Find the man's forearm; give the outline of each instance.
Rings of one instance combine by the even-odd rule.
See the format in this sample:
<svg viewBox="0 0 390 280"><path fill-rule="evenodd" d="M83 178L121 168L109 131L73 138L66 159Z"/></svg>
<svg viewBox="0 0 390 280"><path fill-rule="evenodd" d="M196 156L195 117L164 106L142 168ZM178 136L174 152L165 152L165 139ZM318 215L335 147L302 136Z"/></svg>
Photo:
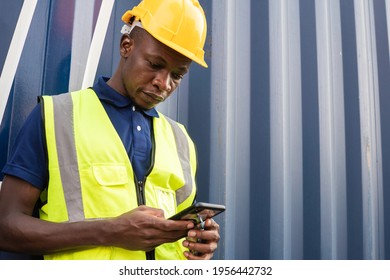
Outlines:
<svg viewBox="0 0 390 280"><path fill-rule="evenodd" d="M29 216L22 214L14 214L4 218L0 226L0 246L1 250L22 253L26 253L34 255L42 255L72 249L94 246L102 246L107 239L105 231L108 228L106 220L99 220L68 223L56 223L45 221Z"/></svg>

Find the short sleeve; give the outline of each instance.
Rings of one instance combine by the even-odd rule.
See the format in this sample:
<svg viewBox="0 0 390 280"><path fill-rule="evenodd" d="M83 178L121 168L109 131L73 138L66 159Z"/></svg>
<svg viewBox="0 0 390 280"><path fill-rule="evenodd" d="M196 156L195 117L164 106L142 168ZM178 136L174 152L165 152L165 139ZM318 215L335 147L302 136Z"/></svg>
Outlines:
<svg viewBox="0 0 390 280"><path fill-rule="evenodd" d="M38 104L30 114L26 120L12 146L7 162L2 171L6 175L11 175L19 178L42 190L47 187L48 181L48 174L47 151L44 133L44 128L41 110L41 104Z"/></svg>

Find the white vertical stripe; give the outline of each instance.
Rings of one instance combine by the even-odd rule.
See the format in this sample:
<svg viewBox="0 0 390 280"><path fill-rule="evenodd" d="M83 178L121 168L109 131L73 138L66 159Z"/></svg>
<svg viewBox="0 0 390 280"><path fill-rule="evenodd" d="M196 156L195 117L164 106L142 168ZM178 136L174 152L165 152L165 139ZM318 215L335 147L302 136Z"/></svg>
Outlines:
<svg viewBox="0 0 390 280"><path fill-rule="evenodd" d="M301 259L303 255L303 200L302 193L303 189L302 166L302 119L301 96L301 77L299 4L298 0L277 0L269 2L270 16L270 94L271 146L271 259Z"/></svg>
<svg viewBox="0 0 390 280"><path fill-rule="evenodd" d="M373 1L355 0L355 17L357 46L359 90L360 114L362 167L363 201L363 255L365 259L384 259L384 229L382 159L380 120L379 91L375 30Z"/></svg>
<svg viewBox="0 0 390 280"><path fill-rule="evenodd" d="M27 0L29 1L24 1L15 30L13 36L5 61L4 66L0 78L0 123L3 118L4 113L8 99L22 52L31 23L37 3L37 0Z"/></svg>
<svg viewBox="0 0 390 280"><path fill-rule="evenodd" d="M212 48L212 52L216 54L212 56L212 64L215 71L211 71L211 106L210 132L210 197L215 201L223 201L225 204L227 193L231 191L227 187L226 169L227 169L226 159L228 151L226 145L226 124L227 120L226 111L227 104L231 91L228 91L228 84L225 82L228 80L226 62L228 58L227 47L228 46L226 33L228 29L228 7L225 0L217 0L212 2L212 26L213 34L218 40L213 41ZM223 248L221 259L223 259L227 256L234 256L236 244L235 242ZM222 231L226 232L226 237L231 241L231 235L223 229L231 222L227 212L221 225ZM217 16L216 11L219 15L221 16Z"/></svg>
<svg viewBox="0 0 390 280"><path fill-rule="evenodd" d="M229 47L228 45L227 84L230 97L227 107L228 116L227 121L227 139L226 143L228 148L227 159L228 166L227 173L227 186L232 191L227 194L226 204L231 210L234 205L242 205L235 211L234 220L229 218L233 223L227 225L227 232L235 232L235 236L239 236L244 239L249 240L250 235L249 228L245 225L250 224L250 211L249 207L250 195L250 168L248 159L250 158L250 75L241 75L241 73L250 73L250 29L243 29L242 26L250 26L250 0L244 0L238 1L234 0L228 1L227 33ZM239 246L235 246L235 255L237 259L249 259L250 244L242 244ZM227 243L234 243L234 236L230 236Z"/></svg>
<svg viewBox="0 0 390 280"><path fill-rule="evenodd" d="M82 84L87 62L91 41L92 36L93 20L95 0L89 0L87 1L76 1L75 4L74 21L73 25L72 42L71 63L70 70L69 87L69 91L73 91L78 90L82 88Z"/></svg>
<svg viewBox="0 0 390 280"><path fill-rule="evenodd" d="M340 6L339 0L316 0L315 5L316 11L318 74L320 145L321 195L321 257L324 259L347 259L347 244L346 189L345 142L344 108L342 52L341 35Z"/></svg>
<svg viewBox="0 0 390 280"><path fill-rule="evenodd" d="M387 29L388 33L387 32L388 40L388 44L390 47L390 0L385 0L386 10L387 25ZM389 47L389 51L390 53L390 49ZM389 56L390 58L390 54L389 52Z"/></svg>
<svg viewBox="0 0 390 280"><path fill-rule="evenodd" d="M213 1L213 32L220 40L213 41L212 48L212 63L216 70L211 72L213 81L211 90L213 94L211 98L212 109L211 114L211 162L215 163L211 165L210 180L210 197L212 201L221 202L226 201L227 208L231 210L225 214L225 244L231 244L225 247L225 256L233 256L237 259L249 259L250 243L242 243L238 246L234 239L238 236L244 240L249 240L249 215L250 183L249 179L250 137L250 75L241 75L241 73L250 73L250 28L242 29L242 26L250 26L250 0L241 1L229 0ZM240 205L239 209L234 205Z"/></svg>
<svg viewBox="0 0 390 280"><path fill-rule="evenodd" d="M109 23L110 18L113 7L115 0L103 0L101 6L95 29L91 44L86 67L84 77L82 84L82 88L92 86L95 78L98 65L103 47L104 41Z"/></svg>

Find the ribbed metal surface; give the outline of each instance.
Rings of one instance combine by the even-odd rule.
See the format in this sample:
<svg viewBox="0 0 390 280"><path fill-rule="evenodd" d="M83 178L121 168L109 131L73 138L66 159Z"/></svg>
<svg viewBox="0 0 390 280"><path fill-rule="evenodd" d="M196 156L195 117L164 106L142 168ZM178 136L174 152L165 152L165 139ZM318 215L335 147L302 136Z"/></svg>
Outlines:
<svg viewBox="0 0 390 280"><path fill-rule="evenodd" d="M213 36L212 63L213 70L211 93L212 121L211 139L210 182L210 199L219 201L224 195L228 210L223 220L225 239L223 258L317 259L386 259L385 239L390 233L385 221L388 214L384 205L390 185L383 176L383 159L390 156L383 152L382 129L387 130L381 110L389 100L389 89L379 85L382 71L388 73L389 65L388 36L387 32L389 1L338 1L334 0L300 1L273 0L269 1L213 1ZM248 26L239 11L249 5L252 9L248 16L254 17ZM260 169L269 164L268 175ZM245 103L244 99L267 104ZM250 39L244 36L250 25ZM246 48L247 44L251 45L250 58ZM250 157L237 157L237 151ZM249 180L250 188L240 183ZM264 73L267 80L257 81ZM266 116L259 114L258 109L267 112ZM240 167L246 167L250 174L243 172ZM267 31L257 24L266 24ZM240 246L250 250L239 251ZM268 70L258 63L264 62ZM251 236L247 240L247 227ZM249 224L243 227L242 220ZM245 132L239 134L238 127ZM239 111L234 109L243 104ZM234 28L237 21L240 28ZM266 145L263 150L258 145ZM257 201L265 206L256 205ZM270 153L261 153L268 149ZM265 122L258 118L265 117Z"/></svg>
<svg viewBox="0 0 390 280"><path fill-rule="evenodd" d="M175 95L158 107L162 111L185 124L197 145L199 163L198 172L199 200L226 204L227 212L216 218L221 226L221 242L215 259L390 259L390 253L390 198L390 109L390 60L389 56L390 0L200 0L209 22L208 38L206 42L206 60L210 67L206 70L194 64ZM108 26L101 26L107 16L101 8L112 5L112 0L80 1L38 1L0 129L1 163L6 160L8 150L22 123L35 102L35 97L43 92L52 94L78 88L96 66L86 66L95 32L107 32L102 51L94 51L99 58L97 75L111 75L117 64L122 13L139 1L116 0ZM0 5L0 13L7 24L0 27L4 44L0 46L0 62L3 67L23 1ZM1 98L9 94L1 92Z"/></svg>
<svg viewBox="0 0 390 280"><path fill-rule="evenodd" d="M342 50L340 16L340 7L337 1L316 1L315 13L316 17L316 21L318 73L318 93L320 153L320 179L321 185L320 189L321 197L321 253L322 257L328 259L341 258L343 259L347 257L347 245L346 238L347 234L346 219L346 172L345 149L345 132L343 83L342 74Z"/></svg>
<svg viewBox="0 0 390 280"><path fill-rule="evenodd" d="M373 2L369 1L355 0L356 29L357 39L358 67L359 84L361 139L362 166L363 200L363 231L364 249L363 254L365 258L384 258L383 194L382 171L381 122L380 117L378 76L377 53Z"/></svg>

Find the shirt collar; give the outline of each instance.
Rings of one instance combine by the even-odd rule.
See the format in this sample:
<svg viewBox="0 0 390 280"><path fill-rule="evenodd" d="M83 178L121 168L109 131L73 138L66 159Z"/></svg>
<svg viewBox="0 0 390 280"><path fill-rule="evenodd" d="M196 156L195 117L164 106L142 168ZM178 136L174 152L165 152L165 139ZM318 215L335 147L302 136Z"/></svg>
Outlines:
<svg viewBox="0 0 390 280"><path fill-rule="evenodd" d="M129 97L121 95L121 94L112 88L108 84L107 86L108 77L99 77L97 82L92 88L96 93L99 99L114 106L118 108L122 108L136 106ZM151 117L158 117L158 114L155 108L147 110L142 109L137 107L138 110Z"/></svg>

